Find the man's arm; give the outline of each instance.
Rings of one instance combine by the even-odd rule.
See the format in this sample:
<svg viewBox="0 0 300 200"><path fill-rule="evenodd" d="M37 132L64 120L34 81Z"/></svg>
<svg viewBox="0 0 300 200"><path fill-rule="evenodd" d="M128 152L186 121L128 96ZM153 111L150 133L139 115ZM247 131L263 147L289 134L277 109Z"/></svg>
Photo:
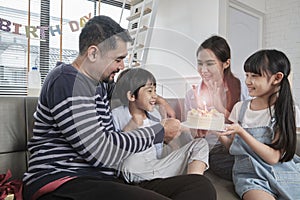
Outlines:
<svg viewBox="0 0 300 200"><path fill-rule="evenodd" d="M121 106L112 110L113 118L114 123L117 129L117 130L130 131L137 129L143 125L143 116L140 115L136 113L129 114L128 107ZM174 118L165 118L167 119L163 119L160 123L163 125L164 129L164 142L168 143L170 141L176 137L181 133L180 128L181 128L180 123L180 121ZM161 140L160 140L159 136L156 135L154 142L155 143L159 143L163 141ZM155 118L154 122L156 119L158 124L160 120L154 117L153 117L151 118Z"/></svg>
<svg viewBox="0 0 300 200"><path fill-rule="evenodd" d="M163 138L164 134L163 126L160 124L150 127L128 132L115 132L111 117L111 113L108 100L104 90L99 87L99 92L91 91L87 84L85 84L86 80L81 80L81 77L75 77L74 84L65 84L65 80L71 77L61 77L55 80L53 87L49 87L47 103L50 109L44 112L50 112L53 117L53 122L57 123L56 131L61 133L60 137L68 143L69 147L75 151L87 162L96 167L103 166L108 167L116 165L122 160L132 154L146 149L151 146L157 138ZM45 113L38 112L41 121L45 121L48 119L43 119ZM100 91L104 92L102 95Z"/></svg>

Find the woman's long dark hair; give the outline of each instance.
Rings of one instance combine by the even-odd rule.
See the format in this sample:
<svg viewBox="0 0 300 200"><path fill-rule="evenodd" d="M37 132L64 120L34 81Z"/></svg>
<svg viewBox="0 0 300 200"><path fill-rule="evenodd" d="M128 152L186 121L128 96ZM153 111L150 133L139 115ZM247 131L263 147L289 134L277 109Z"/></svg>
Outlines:
<svg viewBox="0 0 300 200"><path fill-rule="evenodd" d="M231 58L231 51L229 46L226 40L223 38L219 36L212 36L203 42L198 49L196 53L196 56L198 56L199 52L204 49L210 49L221 62L225 62L229 59ZM226 97L227 101L226 104L226 108L230 113L232 109L234 105L234 104L240 101L241 91L241 87L240 80L234 76L232 72L231 73L231 68L230 66L224 70L224 81L227 85L229 94Z"/></svg>
<svg viewBox="0 0 300 200"><path fill-rule="evenodd" d="M276 122L275 124L274 131L280 134L278 138L274 143L270 144L271 147L278 150L283 150L283 155L280 161L283 162L291 160L295 154L297 137L296 132L295 111L293 98L290 85L288 78L291 69L290 62L286 55L282 52L277 50L262 50L258 51L249 57L245 62L244 67L244 71L253 73L261 75L266 74L270 76L279 72L281 72L285 75L280 83L280 88L278 92L274 94L269 97L269 109L271 109L271 100L275 95L277 99L274 106L275 114L274 112Z"/></svg>

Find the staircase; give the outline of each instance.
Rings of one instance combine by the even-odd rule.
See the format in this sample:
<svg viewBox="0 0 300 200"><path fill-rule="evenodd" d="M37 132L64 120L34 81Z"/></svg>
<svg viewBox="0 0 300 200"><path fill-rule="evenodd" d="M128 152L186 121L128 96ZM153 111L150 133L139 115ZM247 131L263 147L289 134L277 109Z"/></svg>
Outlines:
<svg viewBox="0 0 300 200"><path fill-rule="evenodd" d="M131 15L125 19L129 20L128 26L128 30L133 39L133 43L129 46L128 51L128 68L133 67L142 66L146 64L150 44L156 13L158 0L126 0L131 6Z"/></svg>

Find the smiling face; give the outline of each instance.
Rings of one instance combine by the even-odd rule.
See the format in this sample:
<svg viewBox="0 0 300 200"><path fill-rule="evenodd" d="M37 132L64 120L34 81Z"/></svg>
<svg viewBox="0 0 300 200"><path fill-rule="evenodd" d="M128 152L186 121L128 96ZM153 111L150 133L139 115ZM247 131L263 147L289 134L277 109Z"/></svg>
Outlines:
<svg viewBox="0 0 300 200"><path fill-rule="evenodd" d="M87 57L89 58L90 64L86 67L83 69L85 74L89 76L91 78L97 81L109 82L113 82L114 81L114 77L119 71L124 69L124 63L123 59L127 56L127 43L119 39L117 39L117 44L115 49L109 50L108 51L102 50L101 52L101 46L90 46L87 52Z"/></svg>
<svg viewBox="0 0 300 200"><path fill-rule="evenodd" d="M115 76L119 71L124 69L124 59L127 55L127 43L124 42L120 40L117 40L117 48L108 52L102 56L99 61L100 63L99 65L105 66L101 76L100 80L104 82L113 82Z"/></svg>
<svg viewBox="0 0 300 200"><path fill-rule="evenodd" d="M246 78L245 82L247 86L249 93L250 96L255 97L260 97L268 99L269 97L277 91L279 87L276 80L276 74L269 76L265 73L264 73L261 75L249 72L246 72Z"/></svg>
<svg viewBox="0 0 300 200"><path fill-rule="evenodd" d="M157 98L156 90L156 86L152 83L148 81L147 81L146 85L140 88L138 92L138 95L135 99L134 103L136 108L137 108L144 111L150 111L150 112L154 110L155 105Z"/></svg>
<svg viewBox="0 0 300 200"><path fill-rule="evenodd" d="M222 62L221 62L210 49L204 49L200 50L197 56L197 61L198 71L204 82L204 83L208 83L210 81L215 82L219 82L223 80L224 74L224 69L228 67L224 65L227 64Z"/></svg>

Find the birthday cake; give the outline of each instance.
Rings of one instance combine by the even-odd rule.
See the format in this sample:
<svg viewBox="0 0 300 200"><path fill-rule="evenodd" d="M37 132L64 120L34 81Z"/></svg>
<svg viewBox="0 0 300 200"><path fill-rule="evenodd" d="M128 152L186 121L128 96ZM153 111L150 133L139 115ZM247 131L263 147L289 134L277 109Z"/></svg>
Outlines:
<svg viewBox="0 0 300 200"><path fill-rule="evenodd" d="M219 112L215 109L207 110L195 109L191 109L193 110L188 111L187 116L187 121L183 122L183 126L184 125L190 128L208 130L224 130L225 125L225 121L224 114Z"/></svg>

